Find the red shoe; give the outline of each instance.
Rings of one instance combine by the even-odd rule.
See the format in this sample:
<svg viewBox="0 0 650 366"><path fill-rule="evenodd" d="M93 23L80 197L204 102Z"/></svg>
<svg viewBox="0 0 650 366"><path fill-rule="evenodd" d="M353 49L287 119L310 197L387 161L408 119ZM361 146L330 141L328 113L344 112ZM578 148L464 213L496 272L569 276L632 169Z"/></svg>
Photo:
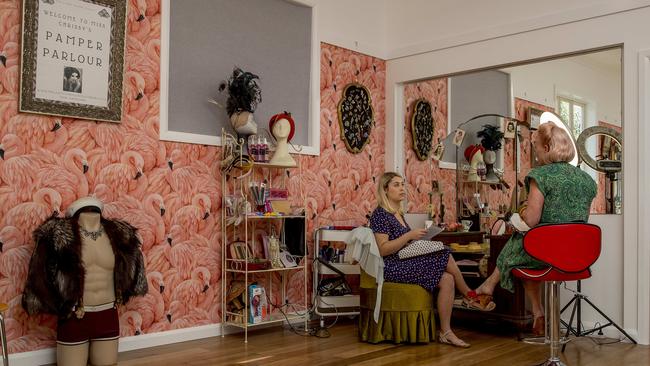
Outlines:
<svg viewBox="0 0 650 366"><path fill-rule="evenodd" d="M546 326L545 321L545 316L535 317L533 324L532 332L534 336L540 337L545 335L545 330Z"/></svg>
<svg viewBox="0 0 650 366"><path fill-rule="evenodd" d="M471 290L467 294L463 299L463 305L470 309L484 311L491 311L496 308L496 304L492 300L492 296L484 294L478 295L475 291Z"/></svg>

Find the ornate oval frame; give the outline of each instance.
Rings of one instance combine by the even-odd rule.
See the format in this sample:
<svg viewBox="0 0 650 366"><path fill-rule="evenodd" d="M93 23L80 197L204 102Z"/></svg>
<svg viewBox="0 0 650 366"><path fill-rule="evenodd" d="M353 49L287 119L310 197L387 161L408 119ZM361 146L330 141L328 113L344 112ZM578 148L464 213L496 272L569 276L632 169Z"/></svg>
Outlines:
<svg viewBox="0 0 650 366"><path fill-rule="evenodd" d="M355 154L360 153L369 141L371 131L374 124L374 111L372 106L372 102L369 90L361 84L357 83L350 83L343 89L342 96L337 108L341 138L344 142L348 151Z"/></svg>
<svg viewBox="0 0 650 366"><path fill-rule="evenodd" d="M413 148L419 160L423 161L428 159L433 147L433 143L434 127L435 123L433 119L431 103L424 99L418 99L413 104L413 112L411 120L411 131L413 143Z"/></svg>

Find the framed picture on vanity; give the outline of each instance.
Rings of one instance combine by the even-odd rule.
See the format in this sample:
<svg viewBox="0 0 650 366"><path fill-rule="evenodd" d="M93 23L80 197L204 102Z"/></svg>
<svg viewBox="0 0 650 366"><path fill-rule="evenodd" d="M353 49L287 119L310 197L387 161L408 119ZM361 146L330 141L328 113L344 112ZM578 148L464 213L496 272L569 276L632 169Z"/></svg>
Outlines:
<svg viewBox="0 0 650 366"><path fill-rule="evenodd" d="M115 122L120 122L122 111L122 88L125 46L125 28L127 0L23 0L22 53L19 111L25 112Z"/></svg>
<svg viewBox="0 0 650 366"><path fill-rule="evenodd" d="M540 118L542 114L544 111L533 107L529 107L528 110L528 116L527 120L529 124L530 129L535 130L539 127L540 122Z"/></svg>

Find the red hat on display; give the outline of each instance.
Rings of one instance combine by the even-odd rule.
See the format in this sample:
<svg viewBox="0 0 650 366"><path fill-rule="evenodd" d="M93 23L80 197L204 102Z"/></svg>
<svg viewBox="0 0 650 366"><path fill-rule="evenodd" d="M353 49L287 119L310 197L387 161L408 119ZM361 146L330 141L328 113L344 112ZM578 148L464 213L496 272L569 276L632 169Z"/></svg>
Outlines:
<svg viewBox="0 0 650 366"><path fill-rule="evenodd" d="M291 128L290 132L288 136L287 141L291 141L292 137L294 136L295 130L295 123L290 113L285 111L285 112L277 114L272 116L269 122L269 130L272 132L274 124L278 121L282 119L286 119L289 123Z"/></svg>
<svg viewBox="0 0 650 366"><path fill-rule="evenodd" d="M471 145L466 148L464 152L464 155L467 161L470 162L475 153L479 151L482 153L485 152L485 148L481 145L477 144L475 145Z"/></svg>

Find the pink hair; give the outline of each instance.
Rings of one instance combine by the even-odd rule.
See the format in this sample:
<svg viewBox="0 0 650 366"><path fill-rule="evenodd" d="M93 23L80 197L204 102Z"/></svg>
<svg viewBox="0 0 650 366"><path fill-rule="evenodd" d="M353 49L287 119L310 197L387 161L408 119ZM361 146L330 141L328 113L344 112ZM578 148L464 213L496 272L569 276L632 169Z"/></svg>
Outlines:
<svg viewBox="0 0 650 366"><path fill-rule="evenodd" d="M576 153L570 135L563 129L552 122L541 124L537 132L538 136L538 140L544 147L548 146L548 152L542 156L538 156L538 159L541 164L547 164L557 162L570 162L574 157Z"/></svg>

